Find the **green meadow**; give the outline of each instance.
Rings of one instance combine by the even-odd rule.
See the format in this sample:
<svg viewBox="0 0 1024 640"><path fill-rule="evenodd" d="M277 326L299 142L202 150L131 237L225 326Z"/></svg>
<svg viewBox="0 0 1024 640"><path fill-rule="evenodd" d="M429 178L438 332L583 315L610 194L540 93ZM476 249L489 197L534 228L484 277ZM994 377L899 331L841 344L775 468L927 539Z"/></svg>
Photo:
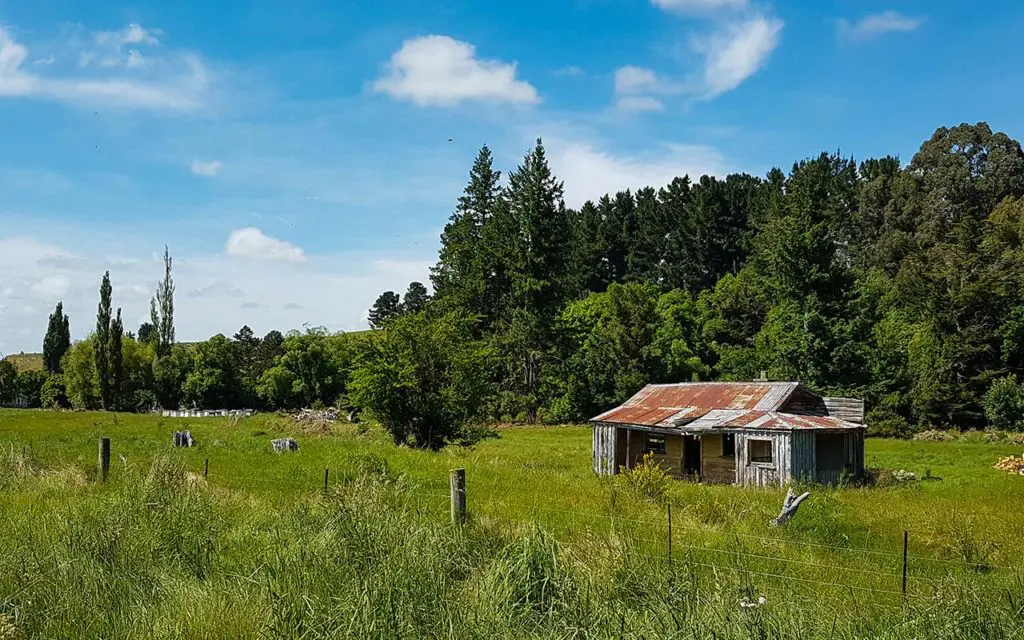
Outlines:
<svg viewBox="0 0 1024 640"><path fill-rule="evenodd" d="M121 414L0 410L0 638L759 638L1019 638L1024 626L1024 520L1021 516L1024 478L991 468L999 457L1023 452L1024 445L967 441L935 442L868 439L868 467L912 471L920 480L861 488L806 487L812 494L789 525L771 527L786 492L672 482L666 495L655 500L636 491L621 477L600 479L591 472L590 431L584 426L497 429L495 436L469 448L452 447L436 453L398 448L373 425L338 425L328 433L307 432L290 417L271 414L242 418L177 419ZM469 520L457 526L449 518L448 477L452 468L466 468ZM112 438L111 466L107 483L97 481L98 438ZM300 451L275 455L269 440L287 435L298 439ZM175 450L170 434L188 427L198 446ZM903 594L903 531L908 532L907 587Z"/></svg>

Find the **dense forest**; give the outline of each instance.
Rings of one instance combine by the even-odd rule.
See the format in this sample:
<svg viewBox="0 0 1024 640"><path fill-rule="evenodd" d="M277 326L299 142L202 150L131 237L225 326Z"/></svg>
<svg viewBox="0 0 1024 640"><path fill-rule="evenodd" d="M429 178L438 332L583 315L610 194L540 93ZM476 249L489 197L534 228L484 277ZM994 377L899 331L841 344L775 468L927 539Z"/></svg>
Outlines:
<svg viewBox="0 0 1024 640"><path fill-rule="evenodd" d="M35 403L136 410L154 405L281 408L338 403L368 408L402 441L430 447L463 435L478 419L544 422L583 420L621 401L647 382L754 379L763 370L771 380L799 380L820 391L866 398L869 428L877 434L903 435L928 426L1021 428L1024 415L1024 251L1024 154L1018 142L982 123L938 129L905 166L895 157L855 160L826 152L763 176L679 177L667 185L609 194L576 210L564 206L562 185L549 167L540 139L505 180L483 147L441 239L440 257L431 274L433 296L417 282L403 296L385 291L370 311L371 333L333 335L317 329L256 337L248 328L195 345L174 344L171 257L148 324L128 335L111 309L109 279L104 279L96 332L72 346L59 305L50 321L46 372L21 381L0 366L0 388L29 390Z"/></svg>

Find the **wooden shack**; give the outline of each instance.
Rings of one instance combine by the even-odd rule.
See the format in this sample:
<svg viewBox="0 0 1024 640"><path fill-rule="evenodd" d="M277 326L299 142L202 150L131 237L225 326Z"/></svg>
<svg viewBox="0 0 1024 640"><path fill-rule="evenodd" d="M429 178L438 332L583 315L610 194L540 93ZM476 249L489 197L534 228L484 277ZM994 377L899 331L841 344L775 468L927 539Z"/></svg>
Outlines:
<svg viewBox="0 0 1024 640"><path fill-rule="evenodd" d="M834 484L844 475L857 476L864 472L864 404L862 400L819 396L797 382L707 382L647 385L622 405L593 418L593 469L601 475L613 475L638 463L645 454L651 454L667 472L676 477L708 483L728 483L747 486L774 486L797 480Z"/></svg>

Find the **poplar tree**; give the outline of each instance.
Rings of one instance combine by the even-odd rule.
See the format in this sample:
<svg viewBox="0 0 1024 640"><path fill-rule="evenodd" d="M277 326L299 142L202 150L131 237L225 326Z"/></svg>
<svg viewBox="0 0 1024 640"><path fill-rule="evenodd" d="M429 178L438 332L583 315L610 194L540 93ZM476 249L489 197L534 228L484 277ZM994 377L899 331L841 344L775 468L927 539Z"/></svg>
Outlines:
<svg viewBox="0 0 1024 640"><path fill-rule="evenodd" d="M94 354L101 408L108 411L111 407L111 382L110 359L111 313L111 302L112 288L108 270L103 277L100 289L100 300L98 306L95 335Z"/></svg>
<svg viewBox="0 0 1024 640"><path fill-rule="evenodd" d="M43 359L45 371L50 374L57 374L62 372L61 360L70 347L70 339L69 318L63 311L63 303L59 300L54 311L49 317L48 327L43 342Z"/></svg>

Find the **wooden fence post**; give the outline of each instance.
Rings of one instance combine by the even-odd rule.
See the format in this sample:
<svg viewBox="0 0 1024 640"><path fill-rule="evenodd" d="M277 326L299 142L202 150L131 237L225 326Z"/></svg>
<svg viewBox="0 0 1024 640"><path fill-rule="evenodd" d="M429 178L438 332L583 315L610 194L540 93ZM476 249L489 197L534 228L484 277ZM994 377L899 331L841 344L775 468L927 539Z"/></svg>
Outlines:
<svg viewBox="0 0 1024 640"><path fill-rule="evenodd" d="M207 457L204 461L204 468L203 475L204 479L208 479L209 465L209 460Z"/></svg>
<svg viewBox="0 0 1024 640"><path fill-rule="evenodd" d="M106 482L109 473L111 449L109 437L102 437L99 442L98 460L100 479L102 482Z"/></svg>
<svg viewBox="0 0 1024 640"><path fill-rule="evenodd" d="M450 494L451 518L453 523L460 524L465 521L467 511L466 488L466 477L464 468L450 470Z"/></svg>
<svg viewBox="0 0 1024 640"><path fill-rule="evenodd" d="M328 490L329 476L329 468L325 468L324 479L324 488L325 494Z"/></svg>
<svg viewBox="0 0 1024 640"><path fill-rule="evenodd" d="M906 598L908 558L908 540L909 534L905 529L904 534L903 556L902 589L903 598Z"/></svg>

